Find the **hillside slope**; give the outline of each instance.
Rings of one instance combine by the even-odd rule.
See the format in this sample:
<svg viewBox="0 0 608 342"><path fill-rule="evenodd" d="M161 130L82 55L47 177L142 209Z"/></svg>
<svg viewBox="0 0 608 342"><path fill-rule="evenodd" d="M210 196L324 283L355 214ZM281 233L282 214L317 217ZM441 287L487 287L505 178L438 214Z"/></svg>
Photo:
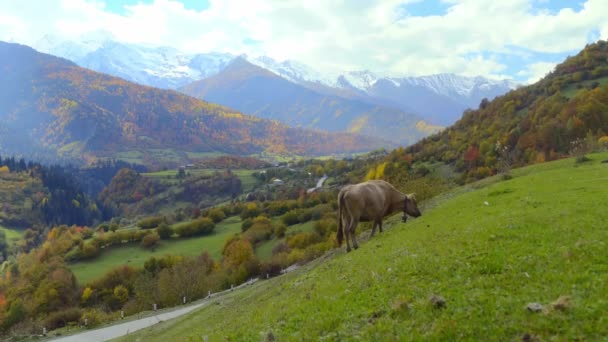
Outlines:
<svg viewBox="0 0 608 342"><path fill-rule="evenodd" d="M506 181L493 178L458 189L427 204L422 217L404 224L395 223L385 232L362 244L359 249L347 254L341 249L291 274L255 284L251 288L216 299L215 303L183 318L157 324L153 327L121 339L125 341L189 341L206 336L210 340L443 340L537 340L591 340L600 339L608 334L608 301L604 295L608 281L608 252L606 248L608 212L603 206L608 200L608 182L604 181L608 166L600 161L608 159L608 153L591 155L592 162L577 164L570 159L514 170L513 179ZM434 294L445 298L445 306L437 309L429 300ZM531 302L544 304L544 312L532 313L525 308Z"/></svg>
<svg viewBox="0 0 608 342"><path fill-rule="evenodd" d="M162 90L139 85L81 68L66 60L43 54L24 46L0 42L0 65L2 76L0 83L0 132L5 132L0 139L0 153L30 153L41 150L68 156L91 158L102 156L115 157L118 152L142 149L176 149L181 151L202 152L216 151L234 154L248 154L265 152L310 155L365 151L388 145L376 139L342 133L332 133L290 128L282 124L245 115L227 108L205 102L168 90Z"/></svg>
<svg viewBox="0 0 608 342"><path fill-rule="evenodd" d="M440 161L454 165L457 170L466 173L471 178L482 178L497 171L501 160L516 165L522 165L556 159L568 155L578 148L589 148L600 138L608 133L608 41L599 41L589 45L578 54L568 59L556 67L554 71L535 84L512 91L492 101L483 101L478 109L465 112L462 118L452 126L435 135L424 139L409 148L395 152L391 159L399 159L406 155L412 155L415 161ZM578 140L585 139L584 144Z"/></svg>
<svg viewBox="0 0 608 342"><path fill-rule="evenodd" d="M324 94L289 81L267 70L252 64L242 58L237 58L219 73L208 78L200 80L180 88L182 92L208 101L225 105L255 116L276 120L294 126L319 129L330 131L344 131L360 133L370 136L377 136L404 144L411 144L432 132L421 130L423 120L418 116L390 107L375 105L356 99Z"/></svg>

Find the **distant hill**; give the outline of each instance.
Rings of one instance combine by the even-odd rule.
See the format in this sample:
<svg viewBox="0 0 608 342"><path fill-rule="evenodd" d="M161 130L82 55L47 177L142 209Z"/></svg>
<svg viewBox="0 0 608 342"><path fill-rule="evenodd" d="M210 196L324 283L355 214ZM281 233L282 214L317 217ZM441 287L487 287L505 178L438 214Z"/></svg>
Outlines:
<svg viewBox="0 0 608 342"><path fill-rule="evenodd" d="M163 90L139 85L79 67L66 60L37 52L29 47L0 42L0 65L2 76L0 80L0 130L4 133L0 139L0 153L26 153L43 150L61 156L73 156L86 159L122 156L154 150L160 154L166 151L182 151L195 153L216 152L245 155L260 153L311 155L321 155L367 151L390 144L372 138L342 133L330 133L289 127L280 123L249 116L221 106L212 104L169 90ZM148 165L156 160L143 160Z"/></svg>
<svg viewBox="0 0 608 342"><path fill-rule="evenodd" d="M463 118L450 127L407 148L394 151L385 161L391 163L413 158L413 163L438 161L453 165L457 171L463 172L468 179L480 178L498 172L501 163L506 162L515 165L522 165L555 159L597 146L599 139L608 133L608 43L604 40L587 46L575 56L568 58L544 78L535 84L514 90L491 101L483 101L479 109L465 112Z"/></svg>
<svg viewBox="0 0 608 342"><path fill-rule="evenodd" d="M350 99L338 96L324 94L289 81L267 70L252 64L242 58L237 58L218 74L195 82L179 89L185 93L212 102L219 103L256 116L280 121L294 126L335 131L345 131L380 137L404 144L410 144L429 134L429 130L424 130L425 122L419 117L393 108L375 105L355 99Z"/></svg>
<svg viewBox="0 0 608 342"><path fill-rule="evenodd" d="M48 35L39 40L34 47L40 51L72 60L80 66L142 84L162 88L177 89L193 82L211 77L220 73L237 59L243 59L286 80L326 96L342 97L340 105L346 104L346 111L365 107L360 103L350 103L347 99L363 102L374 107L391 107L416 116L430 124L445 126L452 124L461 117L463 111L469 108L476 109L483 98L492 99L515 88L516 84L507 80L492 80L482 77L468 77L451 74L442 74L418 77L398 77L387 75L382 76L370 71L351 71L337 70L330 72L321 72L294 60L277 61L267 56L237 56L225 53L207 53L189 54L170 47L151 47L117 42L108 34L101 32L70 41L65 41ZM277 101L287 106L281 110L287 115L299 116L301 112L287 113L290 109L297 108L301 110L305 104L293 102L288 98L281 98ZM278 107L277 102L269 102L268 107ZM241 91L240 96L252 96ZM282 94L275 94L274 100ZM260 87L268 86L264 82ZM248 114L254 114L244 110Z"/></svg>

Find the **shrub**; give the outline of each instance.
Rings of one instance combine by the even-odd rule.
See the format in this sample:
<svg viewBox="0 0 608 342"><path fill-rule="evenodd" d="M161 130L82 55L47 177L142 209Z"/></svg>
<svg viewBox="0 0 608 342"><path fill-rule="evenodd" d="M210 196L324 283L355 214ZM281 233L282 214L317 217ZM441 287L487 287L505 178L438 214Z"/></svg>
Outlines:
<svg viewBox="0 0 608 342"><path fill-rule="evenodd" d="M301 210L299 214L298 215L298 220L300 223L304 223L310 221L312 218L312 211L310 210Z"/></svg>
<svg viewBox="0 0 608 342"><path fill-rule="evenodd" d="M283 238L285 236L286 230L287 229L286 225L282 223L279 223L274 226L274 233L275 237L279 238Z"/></svg>
<svg viewBox="0 0 608 342"><path fill-rule="evenodd" d="M308 246L321 240L319 235L315 232L302 232L287 238L287 244L291 249L300 248L304 248Z"/></svg>
<svg viewBox="0 0 608 342"><path fill-rule="evenodd" d="M248 230L253 224L253 220L251 218L245 219L247 220L242 221L241 228L242 232L244 232Z"/></svg>
<svg viewBox="0 0 608 342"><path fill-rule="evenodd" d="M219 208L214 208L210 210L207 216L215 223L218 223L225 219L226 216L223 210Z"/></svg>
<svg viewBox="0 0 608 342"><path fill-rule="evenodd" d="M248 218L251 218L256 217L260 215L261 211L256 203L247 203L243 209L240 214L241 219L244 220Z"/></svg>
<svg viewBox="0 0 608 342"><path fill-rule="evenodd" d="M212 220L208 218L204 217L189 222L180 224L175 228L175 232L181 237L186 237L209 234L213 232L215 226Z"/></svg>
<svg viewBox="0 0 608 342"><path fill-rule="evenodd" d="M165 240L170 239L173 234L173 230L172 229L167 223L163 222L157 227L156 231L161 240Z"/></svg>
<svg viewBox="0 0 608 342"><path fill-rule="evenodd" d="M84 244L84 246L82 250L82 258L84 259L88 259L97 257L100 253L99 247L96 244L92 243L86 243L88 244Z"/></svg>
<svg viewBox="0 0 608 342"><path fill-rule="evenodd" d="M284 224L288 226L294 225L299 223L300 222L298 216L299 214L297 210L291 210L282 216L281 219Z"/></svg>
<svg viewBox="0 0 608 342"><path fill-rule="evenodd" d="M145 248L151 248L157 245L157 244L160 239L159 235L155 232L156 233L150 233L144 236L142 240L142 246Z"/></svg>
<svg viewBox="0 0 608 342"><path fill-rule="evenodd" d="M81 235L83 239L86 239L91 238L93 236L94 232L91 228L86 227L82 230Z"/></svg>
<svg viewBox="0 0 608 342"><path fill-rule="evenodd" d="M313 227L314 227L315 232L321 236L326 236L333 232L337 231L337 224L335 220L336 219L324 218L322 220L318 221L315 222Z"/></svg>
<svg viewBox="0 0 608 342"><path fill-rule="evenodd" d="M152 217L148 217L143 219L138 222L138 226L142 229L150 229L155 228L161 224L162 222L166 222L166 218L163 216L154 216Z"/></svg>
<svg viewBox="0 0 608 342"><path fill-rule="evenodd" d="M77 308L68 308L61 311L51 313L42 321L42 325L49 330L53 330L58 328L65 327L68 323L73 322L78 322L82 315L81 309Z"/></svg>
<svg viewBox="0 0 608 342"><path fill-rule="evenodd" d="M103 323L111 320L112 316L99 309L91 309L86 311L82 315L80 319L80 323L85 326L85 321L86 319L86 324L89 328Z"/></svg>

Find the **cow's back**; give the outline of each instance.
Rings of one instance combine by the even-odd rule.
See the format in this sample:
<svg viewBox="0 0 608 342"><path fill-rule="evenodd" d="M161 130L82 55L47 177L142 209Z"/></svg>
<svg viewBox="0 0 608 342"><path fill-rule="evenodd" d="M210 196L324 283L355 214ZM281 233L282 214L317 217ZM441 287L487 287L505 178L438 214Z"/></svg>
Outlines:
<svg viewBox="0 0 608 342"><path fill-rule="evenodd" d="M340 195L344 202L343 205L347 207L347 210L354 215L362 218L362 220L368 220L381 217L386 210L387 202L386 189L385 184L375 181L370 181L366 182L347 186L341 190Z"/></svg>

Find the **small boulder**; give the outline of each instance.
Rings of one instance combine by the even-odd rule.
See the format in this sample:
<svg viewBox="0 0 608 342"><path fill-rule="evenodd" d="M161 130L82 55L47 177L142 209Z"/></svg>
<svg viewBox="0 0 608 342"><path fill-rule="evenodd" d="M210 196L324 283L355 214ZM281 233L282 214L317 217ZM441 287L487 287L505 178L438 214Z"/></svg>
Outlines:
<svg viewBox="0 0 608 342"><path fill-rule="evenodd" d="M430 301L434 308L440 309L445 307L446 305L446 301L443 297L439 295L434 294L430 297Z"/></svg>
<svg viewBox="0 0 608 342"><path fill-rule="evenodd" d="M542 304L538 303L528 303L526 307L527 310L531 312L541 312L543 309L544 308Z"/></svg>

